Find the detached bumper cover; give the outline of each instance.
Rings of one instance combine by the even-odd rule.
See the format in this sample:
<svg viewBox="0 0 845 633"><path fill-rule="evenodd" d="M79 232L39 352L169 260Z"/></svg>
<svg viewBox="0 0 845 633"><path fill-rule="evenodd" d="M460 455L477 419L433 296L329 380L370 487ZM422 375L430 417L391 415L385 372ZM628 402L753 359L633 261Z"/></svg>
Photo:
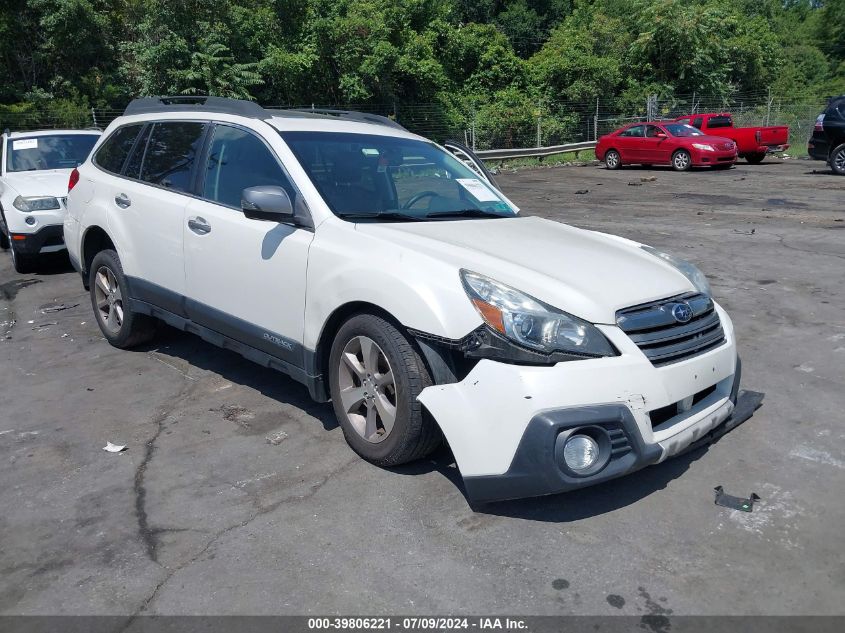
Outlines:
<svg viewBox="0 0 845 633"><path fill-rule="evenodd" d="M43 226L33 233L26 233L12 232L12 239L18 252L27 255L34 255L43 252L57 251L65 248L63 236L63 224Z"/></svg>
<svg viewBox="0 0 845 633"><path fill-rule="evenodd" d="M715 306L724 329L725 342L718 347L682 361L656 367L623 331L615 326L597 325L620 352L620 356L560 363L545 367L511 365L482 359L459 383L434 385L423 390L418 399L436 419L451 448L466 485L469 498L478 502L550 494L587 486L618 477L677 455L707 436L732 416L739 382L739 368L732 322L719 305ZM601 469L582 477L562 466L562 441L576 427L590 427L613 450L610 458Z"/></svg>

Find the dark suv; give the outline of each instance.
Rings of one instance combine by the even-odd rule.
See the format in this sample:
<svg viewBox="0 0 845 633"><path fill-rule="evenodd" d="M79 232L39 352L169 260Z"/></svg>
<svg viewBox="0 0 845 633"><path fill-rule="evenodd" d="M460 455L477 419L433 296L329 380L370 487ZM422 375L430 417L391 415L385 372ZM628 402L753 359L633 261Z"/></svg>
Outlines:
<svg viewBox="0 0 845 633"><path fill-rule="evenodd" d="M824 112L817 117L813 133L808 143L808 153L814 159L827 161L834 172L840 175L845 175L845 94L830 100Z"/></svg>

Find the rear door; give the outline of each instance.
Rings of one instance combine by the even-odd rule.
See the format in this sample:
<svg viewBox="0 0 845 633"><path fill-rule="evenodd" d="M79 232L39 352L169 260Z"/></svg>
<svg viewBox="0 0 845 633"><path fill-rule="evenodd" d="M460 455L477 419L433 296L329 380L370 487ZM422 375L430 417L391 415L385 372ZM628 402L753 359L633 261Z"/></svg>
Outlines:
<svg viewBox="0 0 845 633"><path fill-rule="evenodd" d="M123 176L103 179L107 197L105 204L109 206L109 229L120 251L121 262L133 297L184 316L183 303L185 280L182 227L185 208L190 201L197 159L209 124L196 121L166 121L147 124L137 140L123 170Z"/></svg>
<svg viewBox="0 0 845 633"><path fill-rule="evenodd" d="M300 210L304 204L273 149L253 131L233 124L216 123L213 128L198 177L198 197L189 201L184 211L180 229L184 235L187 307L188 318L215 331L265 352L297 367L303 367L304 355L302 344L308 251L314 235L309 227L247 219L241 209L242 192L245 188L263 185L282 186Z"/></svg>
<svg viewBox="0 0 845 633"><path fill-rule="evenodd" d="M624 162L635 163L640 162L642 154L642 142L644 138L645 130L645 125L636 125L628 128L618 135L614 143L621 155Z"/></svg>

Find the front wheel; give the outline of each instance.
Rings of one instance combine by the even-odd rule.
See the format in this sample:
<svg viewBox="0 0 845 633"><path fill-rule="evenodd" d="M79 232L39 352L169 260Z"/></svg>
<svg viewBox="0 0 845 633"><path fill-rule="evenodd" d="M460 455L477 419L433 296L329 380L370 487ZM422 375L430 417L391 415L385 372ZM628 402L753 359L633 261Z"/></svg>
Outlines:
<svg viewBox="0 0 845 633"><path fill-rule="evenodd" d="M441 442L442 437L436 424L417 399L421 391L432 384L430 375L421 357L407 337L388 321L373 314L361 314L353 317L341 326L333 342L329 360L330 391L334 410L349 445L363 458L379 466L395 466L421 458L432 452Z"/></svg>
<svg viewBox="0 0 845 633"><path fill-rule="evenodd" d="M622 163L620 154L615 150L609 150L605 156L605 165L608 170L615 170L619 168Z"/></svg>
<svg viewBox="0 0 845 633"><path fill-rule="evenodd" d="M757 164L761 163L764 159L766 155L765 153L756 153L745 156L747 163L752 164Z"/></svg>
<svg viewBox="0 0 845 633"><path fill-rule="evenodd" d="M20 274L27 274L33 272L35 269L35 257L31 255L20 253L16 247L14 242L10 241L9 248L11 254L13 266L16 272Z"/></svg>
<svg viewBox="0 0 845 633"><path fill-rule="evenodd" d="M845 175L845 143L836 148L831 154L830 163L831 168L837 175Z"/></svg>
<svg viewBox="0 0 845 633"><path fill-rule="evenodd" d="M125 278L119 258L114 250L103 250L94 257L89 272L90 296L98 324L105 338L111 345L123 349L129 348L150 340L155 334L155 322L151 317L131 311L127 304L128 292Z"/></svg>
<svg viewBox="0 0 845 633"><path fill-rule="evenodd" d="M686 171L690 169L692 163L691 156L686 150L679 150L672 156L672 166L675 171Z"/></svg>

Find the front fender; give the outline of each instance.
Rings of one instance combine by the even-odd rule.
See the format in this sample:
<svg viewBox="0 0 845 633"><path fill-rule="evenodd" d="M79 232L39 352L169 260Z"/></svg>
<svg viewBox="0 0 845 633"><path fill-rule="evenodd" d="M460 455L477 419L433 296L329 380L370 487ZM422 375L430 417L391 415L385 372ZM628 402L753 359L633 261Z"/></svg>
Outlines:
<svg viewBox="0 0 845 633"><path fill-rule="evenodd" d="M460 281L459 269L428 256L400 248L381 239L356 231L353 224L338 220L324 222L319 226L309 253L309 258L303 343L307 349L315 349L326 321L339 308L354 301L370 303L389 313L405 327L452 339L460 339L483 323L467 297Z"/></svg>

